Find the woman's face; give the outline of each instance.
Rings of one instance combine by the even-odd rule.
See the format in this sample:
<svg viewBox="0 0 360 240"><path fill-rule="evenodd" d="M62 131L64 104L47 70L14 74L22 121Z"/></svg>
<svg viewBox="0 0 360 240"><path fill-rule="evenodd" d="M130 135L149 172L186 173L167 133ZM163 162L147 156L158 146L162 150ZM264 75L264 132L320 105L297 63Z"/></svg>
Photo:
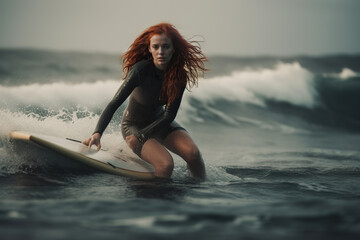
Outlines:
<svg viewBox="0 0 360 240"><path fill-rule="evenodd" d="M171 40L167 35L163 34L159 35L160 34L155 34L157 35L153 35L150 39L150 42L149 51L152 55L155 66L159 69L165 71L170 61L175 50L174 48Z"/></svg>

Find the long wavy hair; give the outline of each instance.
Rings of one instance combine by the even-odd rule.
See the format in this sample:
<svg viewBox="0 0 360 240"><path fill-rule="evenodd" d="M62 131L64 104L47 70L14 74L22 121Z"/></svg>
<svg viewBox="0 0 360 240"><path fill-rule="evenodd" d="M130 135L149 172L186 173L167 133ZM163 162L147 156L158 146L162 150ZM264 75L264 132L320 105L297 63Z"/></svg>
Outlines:
<svg viewBox="0 0 360 240"><path fill-rule="evenodd" d="M164 34L171 39L175 51L165 72L164 79L160 96L160 100L167 102L168 105L181 94L181 90L186 87L190 90L193 86L197 86L199 75L203 75L208 69L205 68L204 62L208 60L202 52L198 42L196 41L188 41L184 39L174 26L168 23L161 23L156 25L152 26L147 29L139 36L135 40L129 48L130 49L121 56L123 60L123 70L125 74L124 79L126 78L132 66L139 61L145 59L152 59L152 55L149 51L150 40L152 36Z"/></svg>

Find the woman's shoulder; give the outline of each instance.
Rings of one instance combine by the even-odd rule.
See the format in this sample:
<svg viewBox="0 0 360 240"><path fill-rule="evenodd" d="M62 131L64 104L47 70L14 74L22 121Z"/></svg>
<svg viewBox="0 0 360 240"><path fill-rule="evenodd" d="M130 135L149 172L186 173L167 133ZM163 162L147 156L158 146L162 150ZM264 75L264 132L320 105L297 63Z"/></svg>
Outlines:
<svg viewBox="0 0 360 240"><path fill-rule="evenodd" d="M142 60L134 64L132 68L140 73L146 71L150 69L152 69L152 61L148 59L143 59L145 60Z"/></svg>

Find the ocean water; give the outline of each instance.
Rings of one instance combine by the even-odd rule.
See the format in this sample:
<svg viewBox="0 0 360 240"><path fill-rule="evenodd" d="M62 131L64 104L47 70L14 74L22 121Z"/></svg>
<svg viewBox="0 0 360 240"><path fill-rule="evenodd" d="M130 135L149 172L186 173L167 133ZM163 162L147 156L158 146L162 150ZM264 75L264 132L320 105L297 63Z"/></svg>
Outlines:
<svg viewBox="0 0 360 240"><path fill-rule="evenodd" d="M9 140L8 133L12 130L25 130L65 137L84 139L91 134L102 110L121 84L121 65L116 54L47 51L19 49L0 51L0 239L250 239L360 239L360 56L353 55L313 57L305 56L285 57L260 57L238 58L212 55L207 65L211 70L199 82L199 86L185 94L177 119L190 133L201 150L206 165L207 179L200 183L190 178L184 162L176 156L174 174L170 181L143 181L104 173L89 169L47 151L17 145ZM121 115L124 107L120 107L101 140L104 147L111 148L121 141L120 129Z"/></svg>

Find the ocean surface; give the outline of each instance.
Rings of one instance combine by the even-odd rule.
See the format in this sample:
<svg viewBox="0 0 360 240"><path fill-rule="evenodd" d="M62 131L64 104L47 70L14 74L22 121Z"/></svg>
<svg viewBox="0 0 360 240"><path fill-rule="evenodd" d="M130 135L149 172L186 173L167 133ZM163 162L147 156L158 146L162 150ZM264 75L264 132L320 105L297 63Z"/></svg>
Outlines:
<svg viewBox="0 0 360 240"><path fill-rule="evenodd" d="M9 140L8 133L13 130L22 130L78 139L84 139L92 133L101 112L123 81L119 54L113 54L16 49L1 49L0 54L0 238L5 240L14 239L360 239L360 55L272 57L243 57L209 56L207 67L211 69L199 82L198 87L185 94L177 119L189 132L201 150L206 165L207 179L201 183L189 177L185 163L174 155L175 167L172 179L167 181L142 181L91 170L78 165L62 164L69 160L43 150L20 146ZM118 110L103 136L102 147L113 148L122 140L120 128L123 105Z"/></svg>

